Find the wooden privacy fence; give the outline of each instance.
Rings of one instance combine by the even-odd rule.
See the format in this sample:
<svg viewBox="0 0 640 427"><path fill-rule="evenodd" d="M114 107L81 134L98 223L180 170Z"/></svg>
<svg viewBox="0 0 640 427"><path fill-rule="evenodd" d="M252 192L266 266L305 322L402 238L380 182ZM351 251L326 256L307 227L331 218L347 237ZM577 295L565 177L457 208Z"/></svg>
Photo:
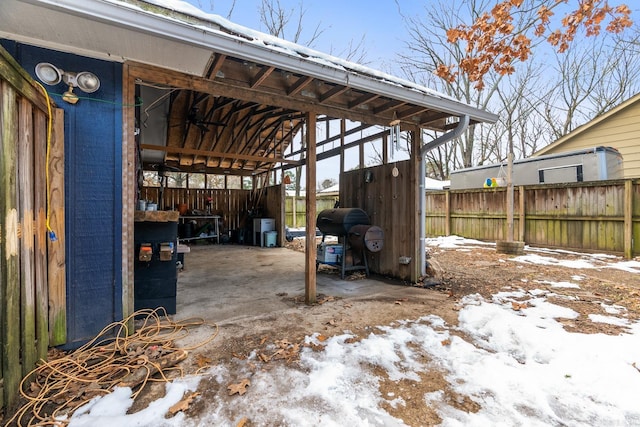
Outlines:
<svg viewBox="0 0 640 427"><path fill-rule="evenodd" d="M225 229L232 230L238 229L246 226L245 222L248 210L252 207L251 202L252 191L248 190L232 189L196 189L174 188L165 188L163 193L164 205L172 209L177 209L178 205L182 204L186 204L189 210L193 210L206 211L209 204L212 214L221 216L223 223ZM159 187L143 187L140 198L156 203L158 203L159 195Z"/></svg>
<svg viewBox="0 0 640 427"><path fill-rule="evenodd" d="M515 188L514 239L525 241L528 245L589 251L621 253L630 258L640 253L640 180L607 181L536 186L523 186ZM427 192L426 217L427 236L454 235L489 241L504 240L506 236L506 188L494 189L441 191Z"/></svg>
<svg viewBox="0 0 640 427"><path fill-rule="evenodd" d="M66 339L65 270L64 235L64 170L63 118L61 110L53 110L52 130L49 148L49 166L50 190L47 198L46 167L48 139L47 135L49 111L44 93L8 53L0 47L0 344L1 352L0 375L0 400L5 408L17 400L20 380L34 368L40 358L46 359L49 344L63 344ZM47 201L49 201L49 222L58 239L53 241L48 240L46 227Z"/></svg>

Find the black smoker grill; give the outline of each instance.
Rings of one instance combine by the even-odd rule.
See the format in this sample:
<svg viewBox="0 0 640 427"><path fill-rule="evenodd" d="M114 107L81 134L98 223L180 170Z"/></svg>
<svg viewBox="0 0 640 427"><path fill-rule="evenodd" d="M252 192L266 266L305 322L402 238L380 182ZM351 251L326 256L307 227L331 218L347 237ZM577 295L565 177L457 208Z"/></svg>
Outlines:
<svg viewBox="0 0 640 427"><path fill-rule="evenodd" d="M369 272L366 252L378 252L382 249L384 238L383 230L379 227L370 225L370 219L366 212L358 208L337 208L335 209L327 209L320 212L317 218L317 227L322 233L322 242L324 242L326 235L336 236L342 242L341 273L341 278L344 279L345 271L358 270L364 269L368 277ZM347 256L349 249L351 253L352 265L347 266ZM356 264L356 253L360 255L362 264ZM321 262L317 259L316 264L316 269Z"/></svg>

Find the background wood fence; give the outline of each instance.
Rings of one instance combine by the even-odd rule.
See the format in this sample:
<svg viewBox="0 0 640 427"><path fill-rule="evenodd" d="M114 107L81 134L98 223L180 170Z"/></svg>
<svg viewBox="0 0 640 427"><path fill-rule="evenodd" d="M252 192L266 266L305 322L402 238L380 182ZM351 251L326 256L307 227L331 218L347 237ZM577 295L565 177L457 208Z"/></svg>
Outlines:
<svg viewBox="0 0 640 427"><path fill-rule="evenodd" d="M63 116L61 110L54 110L49 159L50 192L47 199L46 172L48 101L42 90L5 50L0 47L0 308L0 400L4 408L16 402L21 379L33 369L40 358L46 359L49 344L64 344L66 337L66 315L64 229L64 161ZM50 224L56 235L56 240L48 240L46 226L47 201L49 201Z"/></svg>
<svg viewBox="0 0 640 427"><path fill-rule="evenodd" d="M286 196L285 201L285 222L287 226L294 228L305 227L306 215L306 200L305 196ZM333 208L338 197L331 195L325 195L317 194L316 203L316 212L319 212L325 209L329 209Z"/></svg>
<svg viewBox="0 0 640 427"><path fill-rule="evenodd" d="M610 252L623 254L629 258L640 254L640 181L635 180L612 181L517 187L515 191L515 238L530 245L595 252ZM436 191L427 193L426 224L427 236L455 235L482 240L493 241L506 239L506 188L476 190Z"/></svg>
<svg viewBox="0 0 640 427"><path fill-rule="evenodd" d="M252 190L228 189L196 189L174 188L165 188L163 196L165 207L170 207L175 210L181 204L186 204L189 210L198 210L204 212L207 210L207 204L210 204L211 214L222 216L221 227L227 230L236 230L245 227L249 209L253 207L251 202ZM143 187L140 198L156 203L158 203L159 193L159 187Z"/></svg>

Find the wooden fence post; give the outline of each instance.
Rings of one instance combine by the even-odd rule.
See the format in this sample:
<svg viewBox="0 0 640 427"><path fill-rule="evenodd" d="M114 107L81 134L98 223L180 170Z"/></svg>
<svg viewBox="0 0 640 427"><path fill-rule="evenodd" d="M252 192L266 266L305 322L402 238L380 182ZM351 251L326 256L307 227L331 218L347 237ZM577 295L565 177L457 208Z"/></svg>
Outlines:
<svg viewBox="0 0 640 427"><path fill-rule="evenodd" d="M54 109L54 128L51 141L49 161L50 181L50 190L49 201L51 205L49 209L50 213L49 221L51 229L55 232L56 241L48 240L49 262L48 270L49 284L49 301L50 305L49 318L49 336L51 345L60 345L66 343L66 278L65 255L65 221L64 198L64 111L60 109Z"/></svg>
<svg viewBox="0 0 640 427"><path fill-rule="evenodd" d="M447 236L451 235L451 213L450 194L450 190L447 190L445 194L445 235Z"/></svg>
<svg viewBox="0 0 640 427"><path fill-rule="evenodd" d="M625 180L624 197L624 254L625 258L629 259L633 258L633 180Z"/></svg>
<svg viewBox="0 0 640 427"><path fill-rule="evenodd" d="M4 195L0 199L0 225L2 250L0 260L0 307L1 315L0 340L2 344L0 350L2 366L2 383L4 402L4 407L10 406L18 396L18 389L22 376L20 354L20 339L21 335L20 314L20 246L19 231L17 175L18 155L16 140L18 133L18 112L16 100L17 96L16 90L6 82L0 81L1 88L0 93L0 113L3 125L0 131L0 193Z"/></svg>
<svg viewBox="0 0 640 427"><path fill-rule="evenodd" d="M519 192L519 224L518 241L525 241L525 237L526 225L525 221L526 219L526 213L525 208L526 210L525 199L526 191L524 186L519 186L518 190Z"/></svg>

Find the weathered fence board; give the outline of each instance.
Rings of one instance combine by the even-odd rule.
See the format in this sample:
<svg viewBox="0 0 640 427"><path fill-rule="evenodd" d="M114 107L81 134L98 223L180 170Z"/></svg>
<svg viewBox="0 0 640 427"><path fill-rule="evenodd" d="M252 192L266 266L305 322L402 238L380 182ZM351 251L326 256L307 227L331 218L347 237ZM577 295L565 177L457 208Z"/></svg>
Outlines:
<svg viewBox="0 0 640 427"><path fill-rule="evenodd" d="M48 117L47 100L42 90L4 49L0 48L0 316L0 403L4 408L16 401L20 382L24 375L32 370L39 358L46 358L49 341L49 330L48 257L46 237L46 141ZM63 219L64 207L62 203L59 213ZM64 246L60 256L64 266Z"/></svg>
<svg viewBox="0 0 640 427"><path fill-rule="evenodd" d="M23 376L35 365L36 360L35 307L35 298L34 233L34 213L33 215L35 185L33 181L34 177L33 150L33 118L31 104L23 98L19 102L19 114L18 169L18 188L20 188L18 199L21 236L20 254L21 264L20 276L21 284L21 307L20 311L22 326L21 341L23 368Z"/></svg>
<svg viewBox="0 0 640 427"><path fill-rule="evenodd" d="M520 201L516 206L514 229L520 230L520 238L530 245L603 252L622 253L629 257L639 253L638 243L640 236L640 181L620 180L612 181L519 187L514 190ZM503 240L506 235L506 188L494 188L483 190L465 190L427 192L427 236L447 235L447 224L451 234L488 241ZM524 228L520 227L520 218L524 216Z"/></svg>
<svg viewBox="0 0 640 427"><path fill-rule="evenodd" d="M18 132L17 92L5 81L1 82L0 114L1 148L0 193L3 194L0 212L2 234L3 255L0 259L0 281L2 293L2 367L4 395L6 404L11 404L15 399L22 373L20 354L20 343L21 339L20 322L15 320L20 319L20 264L17 174L18 154L16 139Z"/></svg>
<svg viewBox="0 0 640 427"><path fill-rule="evenodd" d="M53 112L54 121L49 150L49 170L50 174L49 185L49 224L56 236L56 240L48 239L48 261L49 321L49 337L51 345L61 345L67 342L66 289L65 219L64 166L65 162L64 151L64 110L57 109Z"/></svg>

